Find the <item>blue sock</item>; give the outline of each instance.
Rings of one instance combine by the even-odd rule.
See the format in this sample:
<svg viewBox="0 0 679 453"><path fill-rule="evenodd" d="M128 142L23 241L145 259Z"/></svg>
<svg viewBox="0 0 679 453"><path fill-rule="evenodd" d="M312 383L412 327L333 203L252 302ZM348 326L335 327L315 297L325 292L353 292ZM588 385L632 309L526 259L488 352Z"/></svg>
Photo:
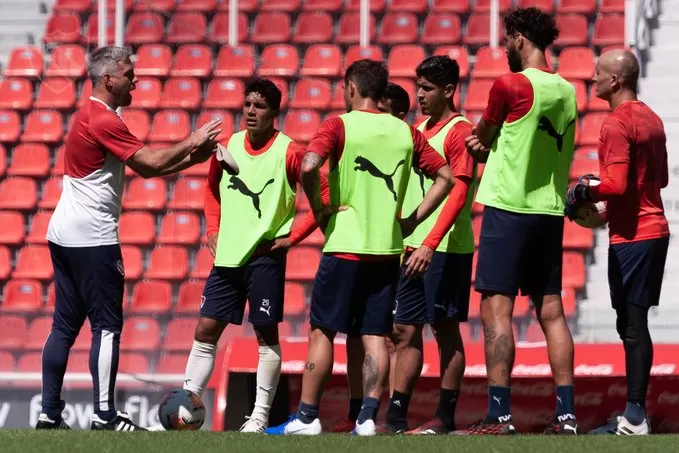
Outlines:
<svg viewBox="0 0 679 453"><path fill-rule="evenodd" d="M488 418L492 419L496 419L510 415L510 387L498 386L488 386Z"/></svg>
<svg viewBox="0 0 679 453"><path fill-rule="evenodd" d="M565 416L570 415L574 417L575 413L574 408L574 385L565 385L563 386L557 386L556 389L557 404L556 405L556 414L557 418Z"/></svg>
<svg viewBox="0 0 679 453"><path fill-rule="evenodd" d="M635 425L639 425L643 423L646 417L646 412L645 408L641 403L628 401L623 415L631 424Z"/></svg>
<svg viewBox="0 0 679 453"><path fill-rule="evenodd" d="M70 349L75 340L75 336L57 328L53 328L44 346L42 354L42 412L46 414L50 419L55 420L60 417L65 404L61 399L61 392Z"/></svg>
<svg viewBox="0 0 679 453"><path fill-rule="evenodd" d="M362 398L350 398L349 405L349 411L348 416L349 420L353 421L354 422L357 420L359 412L360 412L362 403Z"/></svg>
<svg viewBox="0 0 679 453"><path fill-rule="evenodd" d="M297 418L303 422L303 423L308 424L312 423L318 417L319 409L319 405L310 405L300 401L300 402L297 414Z"/></svg>
<svg viewBox="0 0 679 453"><path fill-rule="evenodd" d="M364 397L362 402L362 406L357 419L357 423L360 424L364 423L368 419L375 421L378 410L379 404L379 400L375 398Z"/></svg>

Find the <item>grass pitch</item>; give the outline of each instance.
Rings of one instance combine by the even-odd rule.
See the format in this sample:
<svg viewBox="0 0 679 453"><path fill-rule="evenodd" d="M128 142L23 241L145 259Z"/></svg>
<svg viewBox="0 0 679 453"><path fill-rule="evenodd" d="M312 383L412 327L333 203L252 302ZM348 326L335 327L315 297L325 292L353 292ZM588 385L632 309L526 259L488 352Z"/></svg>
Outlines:
<svg viewBox="0 0 679 453"><path fill-rule="evenodd" d="M349 452L400 453L422 451L429 453L502 452L520 453L539 452L578 453L602 452L621 453L660 452L667 453L679 451L679 436L656 435L644 437L596 436L558 437L523 435L508 437L478 436L470 437L438 436L434 437L394 436L384 436L369 438L360 438L347 435L324 435L315 437L293 436L270 436L251 434L203 432L163 432L141 433L95 432L88 431L54 432L27 430L0 430L0 452L5 453L178 453L260 453L268 451L282 453L342 453Z"/></svg>

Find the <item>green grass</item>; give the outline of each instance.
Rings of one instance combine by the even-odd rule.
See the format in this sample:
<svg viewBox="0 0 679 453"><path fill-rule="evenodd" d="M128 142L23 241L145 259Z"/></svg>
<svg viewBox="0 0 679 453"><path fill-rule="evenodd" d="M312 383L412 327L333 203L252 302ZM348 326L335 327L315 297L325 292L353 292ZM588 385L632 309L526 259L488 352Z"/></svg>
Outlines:
<svg viewBox="0 0 679 453"><path fill-rule="evenodd" d="M618 437L610 436L549 437L544 436L480 437L455 437L449 436L429 437L391 436L367 438L359 438L346 435L326 435L315 437L292 436L282 437L233 433L193 432L186 433L174 432L128 433L79 431L67 432L38 432L31 430L0 430L0 451L10 453L38 452L53 453L166 453L258 453L272 451L279 453L342 453L346 452L397 453L411 453L417 451L448 453L516 452L581 453L598 452L625 453L668 452L679 451L679 436Z"/></svg>

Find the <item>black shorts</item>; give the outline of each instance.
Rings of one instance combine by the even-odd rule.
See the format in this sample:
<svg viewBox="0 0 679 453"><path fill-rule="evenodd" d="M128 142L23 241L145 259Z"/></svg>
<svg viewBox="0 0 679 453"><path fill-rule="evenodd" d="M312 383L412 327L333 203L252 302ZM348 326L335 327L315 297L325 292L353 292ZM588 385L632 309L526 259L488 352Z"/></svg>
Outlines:
<svg viewBox="0 0 679 453"><path fill-rule="evenodd" d="M631 304L647 308L659 305L660 296L669 241L669 237L618 244L609 245L608 266L608 275L612 306L616 308L623 304Z"/></svg>
<svg viewBox="0 0 679 453"><path fill-rule="evenodd" d="M473 254L463 254L435 252L430 265L422 278L412 279L405 275L406 268L405 264L410 255L406 254L401 271L399 284L394 305L394 323L408 325L414 325L435 324L447 318L454 318L461 322L466 321L468 316Z"/></svg>
<svg viewBox="0 0 679 453"><path fill-rule="evenodd" d="M311 325L354 336L362 334L369 335L387 335L391 333L393 324L392 308L398 283L400 264L400 256L377 261L355 261L327 255L322 256L312 290L310 313Z"/></svg>
<svg viewBox="0 0 679 453"><path fill-rule="evenodd" d="M239 325L243 322L246 299L249 303L249 322L254 325L267 325L280 323L283 317L286 260L287 252L281 251L256 258L238 268L213 267L206 282L201 302L200 316Z"/></svg>
<svg viewBox="0 0 679 453"><path fill-rule="evenodd" d="M476 271L475 288L477 292L497 293L515 296L520 290L522 295L533 295L538 296L560 294L562 287L562 271L564 218L560 216L533 214L519 214L491 207L484 207Z"/></svg>

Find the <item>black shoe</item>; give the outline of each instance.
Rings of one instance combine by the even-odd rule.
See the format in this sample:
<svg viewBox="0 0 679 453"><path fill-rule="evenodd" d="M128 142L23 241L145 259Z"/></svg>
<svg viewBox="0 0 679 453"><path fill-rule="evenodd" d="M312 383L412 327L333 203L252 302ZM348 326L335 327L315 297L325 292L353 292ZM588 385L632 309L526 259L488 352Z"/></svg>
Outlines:
<svg viewBox="0 0 679 453"><path fill-rule="evenodd" d="M36 430L71 430L71 427L65 422L61 416L54 419L50 419L46 414L42 413L39 416L38 421L35 427Z"/></svg>
<svg viewBox="0 0 679 453"><path fill-rule="evenodd" d="M516 430L512 423L511 416L507 419L502 420L495 418L491 418L487 417L472 424L466 429L449 432L450 435L512 435L516 434Z"/></svg>
<svg viewBox="0 0 679 453"><path fill-rule="evenodd" d="M116 417L110 421L104 421L96 415L93 416L91 424L91 430L105 430L125 432L138 431L147 431L147 429L141 427L132 422L128 415L123 412L117 412Z"/></svg>
<svg viewBox="0 0 679 453"><path fill-rule="evenodd" d="M545 429L544 434L561 435L577 435L578 427L575 416L568 414L569 415L562 416L555 419L552 424Z"/></svg>

